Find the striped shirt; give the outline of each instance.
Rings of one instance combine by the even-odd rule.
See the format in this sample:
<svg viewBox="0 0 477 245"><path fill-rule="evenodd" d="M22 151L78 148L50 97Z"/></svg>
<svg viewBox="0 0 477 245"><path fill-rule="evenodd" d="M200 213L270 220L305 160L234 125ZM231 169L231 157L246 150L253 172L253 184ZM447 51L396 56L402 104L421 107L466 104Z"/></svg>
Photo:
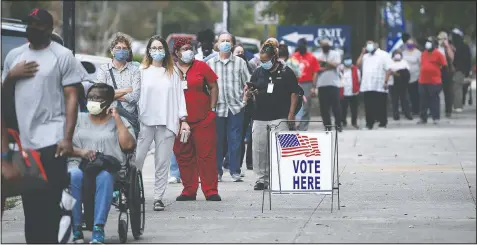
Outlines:
<svg viewBox="0 0 477 245"><path fill-rule="evenodd" d="M249 74L246 62L242 59L233 55L231 55L228 60L220 60L219 55L207 61L207 63L212 70L217 74L218 78L217 82L219 91L218 96L218 100L216 108L217 117L228 117L228 110L230 110L233 115L239 113L244 106L243 99L243 92L245 85L250 79L250 74Z"/></svg>
<svg viewBox="0 0 477 245"><path fill-rule="evenodd" d="M113 87L115 87L112 81L111 76L109 71L112 67L112 72L114 76L117 87L116 89L132 88L134 91L123 96L126 101L121 101L121 105L130 113L135 113L137 109L137 102L139 101L140 89L140 84L141 76L140 72L139 67L129 62L120 70L116 69L111 63L101 65L98 71L97 76L97 82L101 83L105 83ZM117 101L113 101L112 107L117 107Z"/></svg>

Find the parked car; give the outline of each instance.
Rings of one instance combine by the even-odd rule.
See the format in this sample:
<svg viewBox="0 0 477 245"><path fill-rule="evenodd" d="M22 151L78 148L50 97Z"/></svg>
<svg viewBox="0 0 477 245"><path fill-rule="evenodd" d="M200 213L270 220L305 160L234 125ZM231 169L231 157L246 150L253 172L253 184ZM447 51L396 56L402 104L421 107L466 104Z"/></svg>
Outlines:
<svg viewBox="0 0 477 245"><path fill-rule="evenodd" d="M246 57L249 61L252 57L253 59L253 55L258 54L260 51L260 42L258 39L243 37L236 37L236 39L237 43L241 43L244 47Z"/></svg>
<svg viewBox="0 0 477 245"><path fill-rule="evenodd" d="M111 58L106 57L102 56L97 56L85 54L75 54L75 57L82 63L83 67L87 70L89 74L88 76L88 80L92 81L96 80L96 75L97 71L102 64L110 63L111 62Z"/></svg>

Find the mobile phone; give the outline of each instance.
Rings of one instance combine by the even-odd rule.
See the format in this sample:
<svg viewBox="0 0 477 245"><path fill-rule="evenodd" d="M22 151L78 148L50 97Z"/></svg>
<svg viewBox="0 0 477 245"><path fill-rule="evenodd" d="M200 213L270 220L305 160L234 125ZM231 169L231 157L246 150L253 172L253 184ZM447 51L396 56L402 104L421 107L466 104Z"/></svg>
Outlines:
<svg viewBox="0 0 477 245"><path fill-rule="evenodd" d="M256 85L250 82L246 82L248 88L253 90L256 89Z"/></svg>

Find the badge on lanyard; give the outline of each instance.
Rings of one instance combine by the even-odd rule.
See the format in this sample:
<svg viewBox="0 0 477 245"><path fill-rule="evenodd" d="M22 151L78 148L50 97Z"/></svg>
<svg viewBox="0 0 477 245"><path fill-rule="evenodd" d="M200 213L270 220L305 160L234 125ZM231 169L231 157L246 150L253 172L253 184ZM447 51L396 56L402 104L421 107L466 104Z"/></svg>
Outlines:
<svg viewBox="0 0 477 245"><path fill-rule="evenodd" d="M272 92L273 94L274 85L271 77L269 77L270 81L268 84L267 91L267 93L271 94Z"/></svg>
<svg viewBox="0 0 477 245"><path fill-rule="evenodd" d="M182 86L184 90L188 89L186 77L185 73L183 76L183 80L181 82Z"/></svg>

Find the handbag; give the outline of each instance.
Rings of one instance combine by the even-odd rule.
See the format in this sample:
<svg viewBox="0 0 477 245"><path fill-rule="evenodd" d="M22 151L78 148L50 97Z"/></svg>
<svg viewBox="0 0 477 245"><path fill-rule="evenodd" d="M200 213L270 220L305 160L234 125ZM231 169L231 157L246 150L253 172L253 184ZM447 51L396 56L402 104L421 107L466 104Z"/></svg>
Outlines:
<svg viewBox="0 0 477 245"><path fill-rule="evenodd" d="M7 133L11 136L18 147L18 151L13 151L12 159L12 163L19 172L19 176L11 179L6 179L2 178L2 195L6 197L10 197L22 195L24 192L43 188L47 185L48 179L44 168L40 158L40 153L37 151L23 148L19 138L19 134L16 130L9 128Z"/></svg>
<svg viewBox="0 0 477 245"><path fill-rule="evenodd" d="M82 158L82 162L81 162L79 167L83 172L88 173L96 174L103 170L107 171L111 173L115 173L119 171L121 168L121 163L118 159L114 157L109 155L105 155L105 154L101 152L97 152L96 155L95 159L92 161L87 160Z"/></svg>
<svg viewBox="0 0 477 245"><path fill-rule="evenodd" d="M131 113L125 109L122 105L121 101L117 101L117 108L116 108L120 116L124 117L130 123L134 130L136 137L137 138L140 128L138 118L137 108L134 113ZM114 89L118 89L117 86L112 70L110 67L109 71L114 87Z"/></svg>

